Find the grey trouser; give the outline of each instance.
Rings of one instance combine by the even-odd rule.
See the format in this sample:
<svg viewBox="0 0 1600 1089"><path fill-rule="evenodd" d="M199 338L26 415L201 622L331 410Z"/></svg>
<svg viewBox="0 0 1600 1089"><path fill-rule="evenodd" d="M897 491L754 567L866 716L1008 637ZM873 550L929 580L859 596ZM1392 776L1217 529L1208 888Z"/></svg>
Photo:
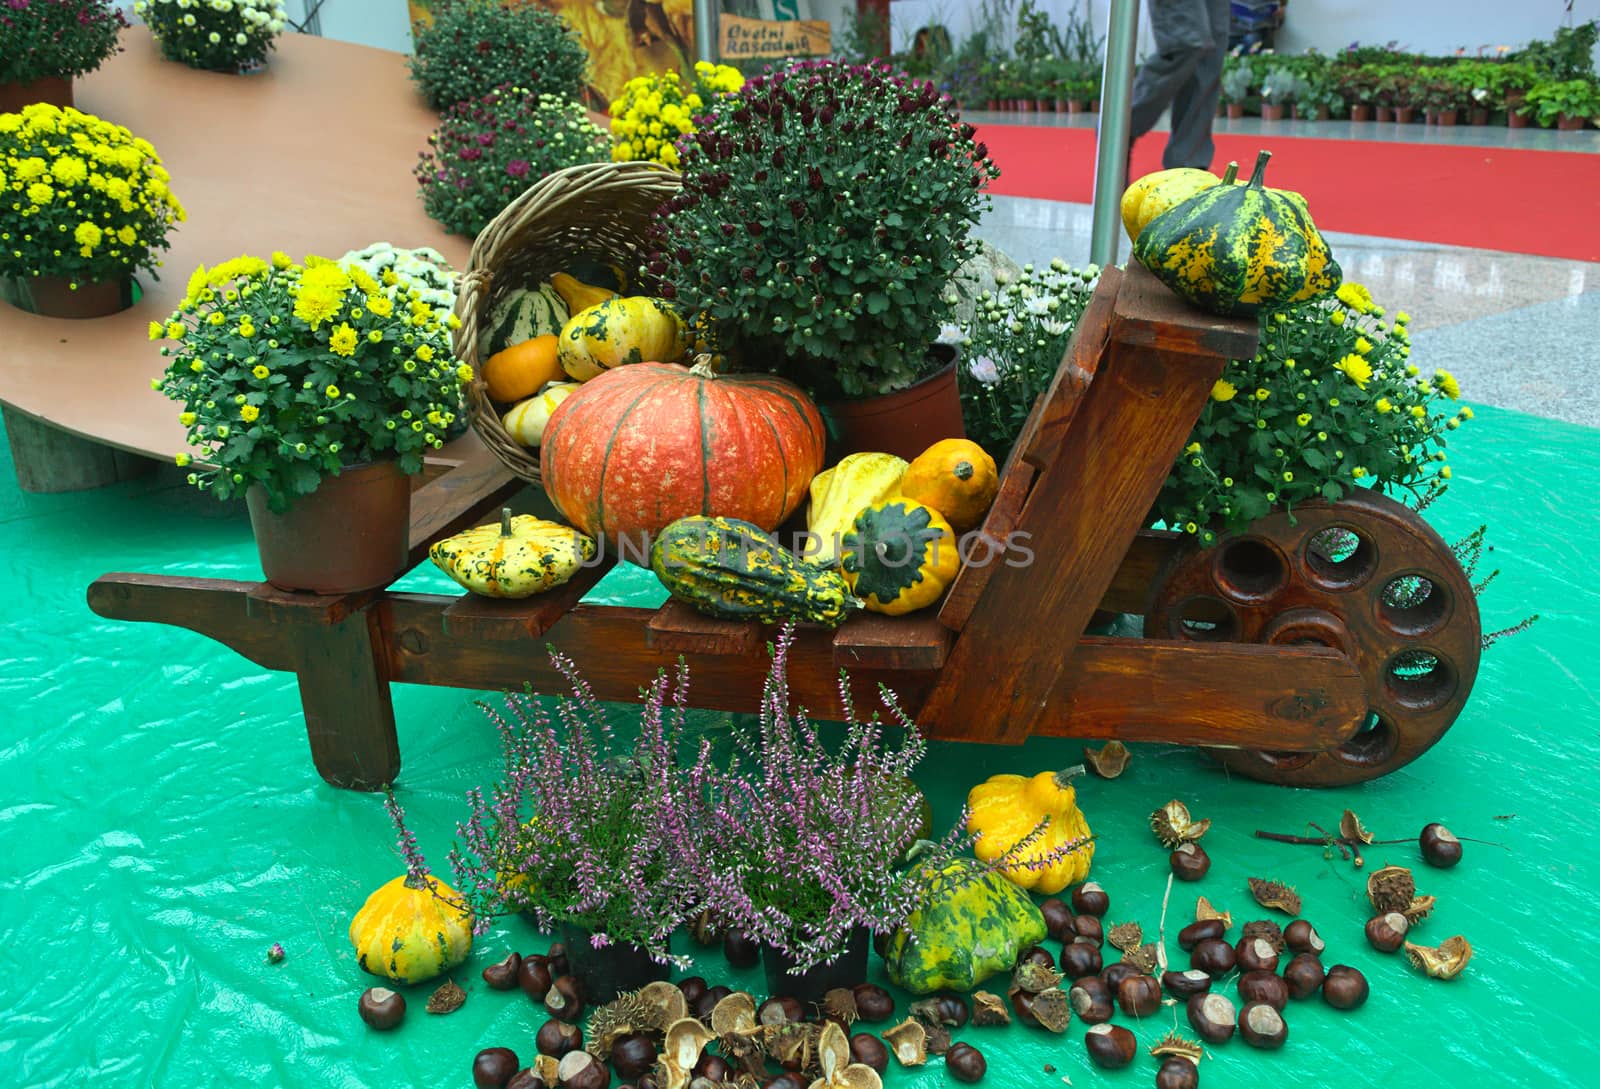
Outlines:
<svg viewBox="0 0 1600 1089"><path fill-rule="evenodd" d="M1212 126L1220 96L1220 79L1229 36L1230 13L1228 0L1147 0L1157 51L1140 66L1133 86L1130 143L1151 130L1169 104L1172 110L1171 133L1162 158L1164 168L1186 167L1209 168L1215 152L1212 136Z"/></svg>

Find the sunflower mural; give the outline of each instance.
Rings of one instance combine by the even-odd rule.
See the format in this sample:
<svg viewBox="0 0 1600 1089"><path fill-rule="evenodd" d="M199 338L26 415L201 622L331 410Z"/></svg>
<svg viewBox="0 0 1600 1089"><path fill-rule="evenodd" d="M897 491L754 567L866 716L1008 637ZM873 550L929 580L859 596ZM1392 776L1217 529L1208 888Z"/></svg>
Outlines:
<svg viewBox="0 0 1600 1089"><path fill-rule="evenodd" d="M533 3L562 15L574 27L590 57L588 88L589 104L603 110L606 104L620 96L628 80L638 75L690 69L694 61L693 0L506 0L510 4ZM412 24L431 22L431 0L407 0Z"/></svg>

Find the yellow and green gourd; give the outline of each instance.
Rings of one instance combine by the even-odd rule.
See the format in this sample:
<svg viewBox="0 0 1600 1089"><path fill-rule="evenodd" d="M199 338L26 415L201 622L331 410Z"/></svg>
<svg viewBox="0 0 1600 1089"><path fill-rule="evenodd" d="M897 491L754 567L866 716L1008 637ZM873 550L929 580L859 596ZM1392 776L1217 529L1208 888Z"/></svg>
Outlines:
<svg viewBox="0 0 1600 1089"><path fill-rule="evenodd" d="M1248 184L1209 187L1158 215L1141 231L1133 247L1134 256L1170 289L1204 311L1223 316L1252 316L1261 310L1275 310L1333 293L1342 282L1342 272L1312 220L1301 194L1264 187L1264 172L1271 152L1261 151Z"/></svg>
<svg viewBox="0 0 1600 1089"><path fill-rule="evenodd" d="M936 872L925 866L921 876L929 885L924 901L892 935L884 958L889 980L911 993L922 995L947 990L965 993L990 977L1011 970L1022 950L1044 939L1047 929L1042 914L1025 891L972 859L956 858L945 862Z"/></svg>
<svg viewBox="0 0 1600 1089"><path fill-rule="evenodd" d="M1222 179L1206 170L1183 167L1164 170L1145 175L1130 184L1120 200L1121 216L1130 241L1136 241L1143 229L1161 213L1204 190L1220 184L1233 184L1237 173L1237 163L1230 163Z"/></svg>
<svg viewBox="0 0 1600 1089"><path fill-rule="evenodd" d="M856 514L865 507L896 495L909 463L896 455L880 452L857 452L845 456L837 464L813 476L809 487L808 530L814 537L818 550L812 558L821 563L837 564L840 542L851 527Z"/></svg>
<svg viewBox="0 0 1600 1089"><path fill-rule="evenodd" d="M464 962L472 946L471 917L455 891L437 878L402 875L391 880L372 893L353 919L348 933L362 970L402 983L412 984L431 979Z"/></svg>
<svg viewBox="0 0 1600 1089"><path fill-rule="evenodd" d="M562 367L570 377L579 382L587 381L608 370L639 362L676 363L686 355L690 344L688 327L676 309L665 300L644 296L614 296L574 313L561 330L557 352Z"/></svg>
<svg viewBox="0 0 1600 1089"><path fill-rule="evenodd" d="M960 567L959 548L950 524L937 510L911 499L899 497L871 504L859 511L841 541L840 565L847 585L869 610L889 615L901 615L935 603L955 577Z"/></svg>
<svg viewBox="0 0 1600 1089"><path fill-rule="evenodd" d="M435 543L429 550L430 559L455 581L473 593L496 598L524 598L565 583L596 554L595 541L574 528L530 515L512 516L509 508L503 508L499 522L467 530Z"/></svg>
<svg viewBox="0 0 1600 1089"><path fill-rule="evenodd" d="M714 618L778 623L791 620L837 627L860 603L853 598L838 570L801 561L756 525L743 520L695 515L676 520L655 536L651 551L651 568L673 597Z"/></svg>

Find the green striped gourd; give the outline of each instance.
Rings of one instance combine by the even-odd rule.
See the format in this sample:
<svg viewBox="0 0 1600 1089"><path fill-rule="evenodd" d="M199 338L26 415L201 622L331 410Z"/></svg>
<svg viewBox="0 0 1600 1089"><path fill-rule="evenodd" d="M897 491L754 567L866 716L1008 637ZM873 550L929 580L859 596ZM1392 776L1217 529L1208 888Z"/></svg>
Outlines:
<svg viewBox="0 0 1600 1089"><path fill-rule="evenodd" d="M569 317L567 305L551 284L543 283L536 288L520 289L509 294L494 307L483 327L484 337L480 346L480 355L485 359L512 345L521 343L539 336L559 334Z"/></svg>
<svg viewBox="0 0 1600 1089"><path fill-rule="evenodd" d="M1222 316L1252 316L1260 310L1275 310L1333 293L1343 280L1341 270L1314 224L1303 196L1297 193L1264 187L1264 172L1271 152L1261 151L1248 185L1214 185L1156 216L1134 241L1134 256L1169 288L1202 310Z"/></svg>
<svg viewBox="0 0 1600 1089"><path fill-rule="evenodd" d="M672 522L654 538L651 551L651 568L673 596L708 616L725 619L780 623L791 620L837 627L858 605L837 570L801 561L753 523L731 518L692 516Z"/></svg>
<svg viewBox="0 0 1600 1089"><path fill-rule="evenodd" d="M948 990L966 993L989 977L1011 970L1022 950L1044 939L1047 929L1042 913L1026 892L974 860L957 857L946 862L937 872L926 866L921 875L928 888L922 903L893 934L884 957L889 980L915 995Z"/></svg>

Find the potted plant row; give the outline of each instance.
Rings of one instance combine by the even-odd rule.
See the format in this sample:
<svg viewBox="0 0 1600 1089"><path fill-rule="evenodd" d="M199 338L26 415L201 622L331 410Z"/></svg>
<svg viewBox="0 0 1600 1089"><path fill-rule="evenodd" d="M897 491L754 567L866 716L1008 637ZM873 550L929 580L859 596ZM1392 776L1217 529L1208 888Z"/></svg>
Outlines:
<svg viewBox="0 0 1600 1089"><path fill-rule="evenodd" d="M40 102L62 107L73 105L72 80L95 70L118 49L118 36L126 24L119 9L105 0L9 0L0 11L0 114L18 112L25 106Z"/></svg>
<svg viewBox="0 0 1600 1089"><path fill-rule="evenodd" d="M134 10L147 25L163 57L200 70L234 74L261 70L288 20L282 0L134 0Z"/></svg>

